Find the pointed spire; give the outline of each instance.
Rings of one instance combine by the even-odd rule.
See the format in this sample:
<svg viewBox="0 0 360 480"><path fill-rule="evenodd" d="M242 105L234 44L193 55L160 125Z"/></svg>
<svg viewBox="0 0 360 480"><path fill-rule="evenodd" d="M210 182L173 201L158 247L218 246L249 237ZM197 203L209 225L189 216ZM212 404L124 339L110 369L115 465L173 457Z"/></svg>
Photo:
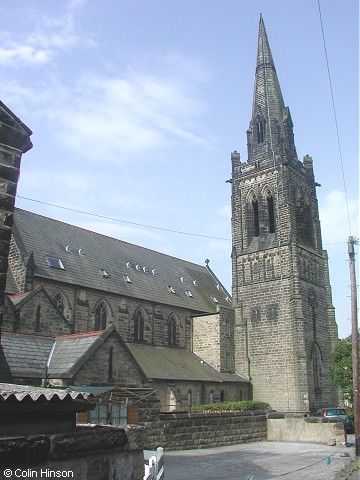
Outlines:
<svg viewBox="0 0 360 480"><path fill-rule="evenodd" d="M296 158L296 152L293 138L292 127L293 127L289 109L285 106L280 87L262 15L260 15L256 71L253 101L252 117L248 132L248 162L257 162L265 158L273 162L277 159L286 157Z"/></svg>

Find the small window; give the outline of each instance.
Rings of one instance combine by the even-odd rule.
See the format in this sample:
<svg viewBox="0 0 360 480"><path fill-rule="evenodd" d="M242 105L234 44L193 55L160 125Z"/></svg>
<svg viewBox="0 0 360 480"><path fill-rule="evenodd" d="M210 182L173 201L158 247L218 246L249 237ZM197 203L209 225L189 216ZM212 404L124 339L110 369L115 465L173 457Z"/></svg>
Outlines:
<svg viewBox="0 0 360 480"><path fill-rule="evenodd" d="M100 268L99 271L99 272L103 278L109 278L109 276L105 269Z"/></svg>
<svg viewBox="0 0 360 480"><path fill-rule="evenodd" d="M132 266L130 262L127 262L126 265L127 268L132 268Z"/></svg>
<svg viewBox="0 0 360 480"><path fill-rule="evenodd" d="M230 297L228 296L226 296L225 300L227 301L225 302L231 303L232 301Z"/></svg>
<svg viewBox="0 0 360 480"><path fill-rule="evenodd" d="M193 298L193 296L190 290L186 290L185 292L186 294L189 298Z"/></svg>
<svg viewBox="0 0 360 480"><path fill-rule="evenodd" d="M73 251L70 246L71 245L67 245L65 249L67 253L73 253Z"/></svg>
<svg viewBox="0 0 360 480"><path fill-rule="evenodd" d="M132 283L132 282L129 276L128 275L124 275L123 278L126 283Z"/></svg>
<svg viewBox="0 0 360 480"><path fill-rule="evenodd" d="M172 286L168 286L168 288L169 292L175 294L176 292L176 291Z"/></svg>
<svg viewBox="0 0 360 480"><path fill-rule="evenodd" d="M251 310L251 320L254 321L259 321L260 319L260 310L259 308L255 308Z"/></svg>
<svg viewBox="0 0 360 480"><path fill-rule="evenodd" d="M65 269L65 268L60 258L49 256L45 257L47 258L48 265L53 268L60 269Z"/></svg>
<svg viewBox="0 0 360 480"><path fill-rule="evenodd" d="M211 297L211 298L214 303L218 303L218 301L216 297L214 296Z"/></svg>
<svg viewBox="0 0 360 480"><path fill-rule="evenodd" d="M180 279L182 283L185 283L185 279L186 278L182 277Z"/></svg>
<svg viewBox="0 0 360 480"><path fill-rule="evenodd" d="M136 270L139 271L143 270L142 269L141 265L137 264L136 266Z"/></svg>
<svg viewBox="0 0 360 480"><path fill-rule="evenodd" d="M194 280L193 283L195 286L198 286L197 280Z"/></svg>
<svg viewBox="0 0 360 480"><path fill-rule="evenodd" d="M277 306L275 305L272 305L268 306L268 319L271 320L275 320L277 317Z"/></svg>

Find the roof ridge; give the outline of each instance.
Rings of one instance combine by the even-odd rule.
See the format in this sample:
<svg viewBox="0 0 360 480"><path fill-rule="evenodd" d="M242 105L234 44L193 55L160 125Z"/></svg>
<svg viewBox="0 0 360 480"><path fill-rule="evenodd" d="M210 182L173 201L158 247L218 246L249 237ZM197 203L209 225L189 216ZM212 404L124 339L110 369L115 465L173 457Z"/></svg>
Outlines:
<svg viewBox="0 0 360 480"><path fill-rule="evenodd" d="M36 333L20 332L13 332L9 330L3 329L1 330L1 334L17 336L23 336L39 338L45 338L55 340L56 337L51 335L44 335Z"/></svg>
<svg viewBox="0 0 360 480"><path fill-rule="evenodd" d="M72 334L60 335L56 336L55 339L57 340L65 338L73 338L91 336L101 336L106 330L107 329L103 330L99 330L86 332L81 332Z"/></svg>

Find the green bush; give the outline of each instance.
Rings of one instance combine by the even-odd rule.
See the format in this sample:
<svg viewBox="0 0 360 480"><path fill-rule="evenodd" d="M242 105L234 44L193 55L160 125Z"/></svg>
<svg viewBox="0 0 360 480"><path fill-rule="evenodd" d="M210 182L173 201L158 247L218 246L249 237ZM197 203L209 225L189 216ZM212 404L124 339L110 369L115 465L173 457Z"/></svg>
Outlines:
<svg viewBox="0 0 360 480"><path fill-rule="evenodd" d="M230 411L248 411L267 410L271 410L271 406L267 403L258 401L244 400L243 401L227 402L221 402L205 404L190 407L192 412L217 411L221 412ZM183 411L187 411L188 409L184 407Z"/></svg>

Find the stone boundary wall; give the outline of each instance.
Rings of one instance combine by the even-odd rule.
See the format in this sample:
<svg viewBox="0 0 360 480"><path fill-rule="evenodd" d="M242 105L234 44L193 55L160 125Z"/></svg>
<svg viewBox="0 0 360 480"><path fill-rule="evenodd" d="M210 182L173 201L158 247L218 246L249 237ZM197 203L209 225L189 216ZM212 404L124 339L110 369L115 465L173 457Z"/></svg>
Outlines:
<svg viewBox="0 0 360 480"><path fill-rule="evenodd" d="M346 442L346 435L343 421L336 419L309 417L281 414L269 414L267 422L267 441L301 442L316 443L332 445L340 445Z"/></svg>
<svg viewBox="0 0 360 480"><path fill-rule="evenodd" d="M87 425L77 427L70 432L58 434L41 434L25 436L0 436L0 479L29 477L34 478L56 477L61 478L73 478L77 480L142 480L144 473L143 441L145 432L143 427L131 427L91 426ZM10 470L12 476L8 475Z"/></svg>
<svg viewBox="0 0 360 480"><path fill-rule="evenodd" d="M237 444L257 441L266 440L267 436L267 420L265 411L259 411L255 412L227 412L205 413L164 413L159 415L159 421L155 422L149 422L147 425L147 448L154 449L158 446L162 446L166 450L176 450L206 448Z"/></svg>

